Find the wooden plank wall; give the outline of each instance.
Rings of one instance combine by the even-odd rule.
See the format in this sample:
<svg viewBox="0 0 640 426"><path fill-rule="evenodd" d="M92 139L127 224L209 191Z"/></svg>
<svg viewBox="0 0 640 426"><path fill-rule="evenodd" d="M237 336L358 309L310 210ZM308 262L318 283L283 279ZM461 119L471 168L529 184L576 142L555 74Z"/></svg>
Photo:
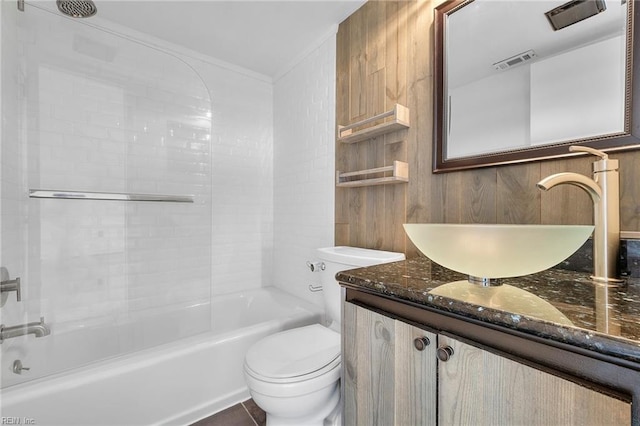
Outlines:
<svg viewBox="0 0 640 426"><path fill-rule="evenodd" d="M592 223L592 206L588 195L577 187L563 185L543 194L534 184L547 175L562 171L573 171L590 176L592 159L588 158L553 160L440 174L432 174L433 68L433 10L442 1L417 0L413 1L369 1L340 25L337 38L337 124L346 125L389 110L398 102L410 108L411 128L352 145L336 142L336 170L344 172L391 165L394 160L409 162L409 183L359 188L336 188L335 244L405 252L409 258L418 252L406 237L402 227L403 223L437 222L454 223L505 223L588 224ZM621 229L625 231L640 231L640 152L612 153L620 162L621 190Z"/></svg>

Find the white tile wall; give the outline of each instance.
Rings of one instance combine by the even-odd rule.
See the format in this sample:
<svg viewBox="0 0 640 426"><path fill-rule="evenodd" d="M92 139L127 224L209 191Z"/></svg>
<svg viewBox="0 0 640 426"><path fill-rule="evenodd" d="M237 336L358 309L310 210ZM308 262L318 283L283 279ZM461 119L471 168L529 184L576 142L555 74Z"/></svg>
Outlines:
<svg viewBox="0 0 640 426"><path fill-rule="evenodd" d="M22 196L20 190L22 181L21 166L23 159L19 143L21 135L22 113L24 105L22 98L23 73L20 65L21 53L18 37L17 17L18 13L13 2L0 2L0 52L1 56L0 85L0 113L1 117L0 140L0 266L6 267L12 280L19 275L25 265L26 246L24 238L20 232L24 208L21 202ZM16 293L10 293L6 305L0 309L0 321L6 325L26 320L26 312L23 305L16 303Z"/></svg>
<svg viewBox="0 0 640 426"><path fill-rule="evenodd" d="M28 176L31 184L68 186L80 176L89 189L180 193L194 183L184 175L211 176L192 192L211 190L211 236L192 228L190 236L178 243L193 254L180 265L152 257L159 253L171 257L171 247L162 242L173 239L172 225L189 223L190 217L176 205L167 219L155 218L144 206L123 214L122 206L86 203L79 211L63 211L51 201L40 203L33 230L44 231L44 239L29 242L52 260L43 272L61 275L66 269L69 280L43 289L45 302L38 310L49 310L51 303L65 305L64 315L86 314L95 315L97 311L119 309L108 302L127 296L127 308L145 309L145 303L157 303L184 296L184 284L197 283L190 295L197 298L274 285L322 306L321 293L310 293L306 286L319 283L319 276L309 273L304 262L314 260L316 247L333 245L333 227L335 72L335 34L328 38L277 81L194 55L185 49L165 45L200 74L212 101L206 104L195 98L199 110L186 112L195 121L178 123L185 111L172 105L191 105L194 101L194 88L178 81L175 69L157 66L140 80L176 82L166 90L145 90L127 75L156 63L154 58L121 49L131 41L100 43L88 36L60 35L64 40L50 37L56 24L41 25L38 30L49 35L51 43L72 45L76 55L91 55L79 62L94 64L127 57L115 79L131 88L126 94L82 76L96 70L80 68L79 79L62 78L56 64L42 70L37 89L45 83L42 94L43 105L37 105L40 126L24 137L46 140L30 158L27 169L40 171ZM13 220L4 215L6 204L13 191L16 199L24 196L13 181L5 183L5 176L21 177L3 172L3 228ZM58 235L70 243L61 248L73 254L70 262L55 262L61 252L44 243ZM148 285L165 276L180 283L175 292L159 290ZM9 157L4 143L7 133L3 128L2 172L22 155L18 150ZM199 130L197 116L206 117L208 111L213 125L209 136ZM211 281L202 286L197 272L199 268L211 263ZM184 154L164 176L153 172L180 153ZM78 104L67 102L66 90L80 91ZM196 156L210 141L211 145L207 161ZM126 105L132 105L139 113L130 120ZM122 277L132 274L141 278L125 284ZM11 38L4 35L6 19L2 17L3 43ZM127 235L119 233L126 215ZM129 250L125 264L121 249L126 246ZM164 121L159 116L177 117L174 122ZM14 219L19 222L22 212L16 209ZM66 301L61 289L74 297ZM82 119L70 122L67 117L75 115ZM82 267L71 260L85 259ZM136 34L130 31L123 34L134 39Z"/></svg>
<svg viewBox="0 0 640 426"><path fill-rule="evenodd" d="M315 260L315 248L334 245L334 231L335 76L336 36L332 35L314 51L275 83L274 96L274 285L322 307L322 293L311 293L308 289L309 284L318 285L320 274L311 273L306 265L306 260Z"/></svg>
<svg viewBox="0 0 640 426"><path fill-rule="evenodd" d="M206 86L191 69L175 57L104 32L35 9L21 17L30 41L25 44L27 68L27 137L24 146L27 158L28 188L68 190L195 195L195 204L147 203L127 203L90 201L29 200L29 257L28 280L31 299L40 298L42 305L39 312L60 329L98 317L109 323L127 322L143 311L162 311L173 306L210 302L211 170L209 96ZM167 335L167 340L183 337Z"/></svg>
<svg viewBox="0 0 640 426"><path fill-rule="evenodd" d="M273 216L273 89L272 83L206 61L189 58L185 58L198 72L210 90L212 102L212 177L213 181L212 272L212 296L271 285L272 270Z"/></svg>
<svg viewBox="0 0 640 426"><path fill-rule="evenodd" d="M88 345L80 337L76 344L86 352L81 364L167 342L210 329L209 315L199 315L197 321L185 320L189 306L200 305L208 312L211 298L211 216L212 200L211 103L207 87L188 65L173 56L34 8L27 14L4 15L6 2L2 2L2 143L1 147L2 211L1 263L23 281L23 301L18 304L13 296L2 309L3 323L10 325L37 320L41 315L54 332L46 341L52 361L30 378L55 372L56 357L64 358L74 347L57 347L77 330L91 329L104 345ZM131 203L78 200L44 200L27 198L28 189L43 189L195 195L194 204L152 203ZM150 339L154 319L183 308L181 320ZM25 338L16 338L3 344L2 353L28 355L31 345L24 345ZM87 55L81 47L88 43L110 55ZM139 339L129 338L133 332Z"/></svg>

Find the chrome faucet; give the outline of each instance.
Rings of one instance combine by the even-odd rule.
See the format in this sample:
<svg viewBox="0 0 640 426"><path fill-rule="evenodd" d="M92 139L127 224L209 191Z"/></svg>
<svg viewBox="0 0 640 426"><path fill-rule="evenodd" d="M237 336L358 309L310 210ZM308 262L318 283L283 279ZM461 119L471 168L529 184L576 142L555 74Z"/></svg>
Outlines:
<svg viewBox="0 0 640 426"><path fill-rule="evenodd" d="M33 322L21 325L7 327L6 328L4 324L0 325L0 344L6 339L12 338L24 335L33 334L37 337L41 337L49 335L51 332L50 328L46 325L44 321L44 317L40 317L40 322Z"/></svg>
<svg viewBox="0 0 640 426"><path fill-rule="evenodd" d="M583 146L572 146L568 149L572 152L588 152L601 158L593 163L593 179L580 174L569 172L558 173L548 176L537 183L537 187L546 191L559 184L570 184L579 187L587 192L591 198L594 206L593 264L594 271L593 280L612 283L624 281L617 279L617 263L620 239L619 189L618 160L608 159L608 154L595 149Z"/></svg>

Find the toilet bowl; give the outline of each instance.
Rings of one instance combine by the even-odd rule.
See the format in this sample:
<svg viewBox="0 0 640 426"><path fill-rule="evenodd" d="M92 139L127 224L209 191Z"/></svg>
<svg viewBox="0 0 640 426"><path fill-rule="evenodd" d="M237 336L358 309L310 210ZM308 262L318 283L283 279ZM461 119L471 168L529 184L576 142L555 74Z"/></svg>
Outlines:
<svg viewBox="0 0 640 426"><path fill-rule="evenodd" d="M268 408L268 425L285 425L322 424L323 419L331 413L339 401L338 385L340 376L340 334L328 328L316 324L279 333L258 342L249 350L245 359L245 377L253 399L259 407Z"/></svg>
<svg viewBox="0 0 640 426"><path fill-rule="evenodd" d="M251 395L256 404L267 412L267 426L338 426L341 421L340 387L341 359L340 315L341 293L340 287L335 280L335 274L342 270L403 260L405 254L348 247L318 248L318 256L324 264L322 283L328 327L316 324L285 331L268 336L255 343L247 352L244 365L245 379Z"/></svg>

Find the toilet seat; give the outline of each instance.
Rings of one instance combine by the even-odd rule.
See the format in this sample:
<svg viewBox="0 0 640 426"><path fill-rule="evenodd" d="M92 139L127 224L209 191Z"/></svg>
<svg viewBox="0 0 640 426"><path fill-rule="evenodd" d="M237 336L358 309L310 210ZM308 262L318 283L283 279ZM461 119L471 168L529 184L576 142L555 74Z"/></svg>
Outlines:
<svg viewBox="0 0 640 426"><path fill-rule="evenodd" d="M312 325L284 331L267 337L254 344L247 353L245 360L245 369L248 374L261 381L273 383L294 383L309 380L330 372L340 365L340 334L318 324Z"/></svg>

